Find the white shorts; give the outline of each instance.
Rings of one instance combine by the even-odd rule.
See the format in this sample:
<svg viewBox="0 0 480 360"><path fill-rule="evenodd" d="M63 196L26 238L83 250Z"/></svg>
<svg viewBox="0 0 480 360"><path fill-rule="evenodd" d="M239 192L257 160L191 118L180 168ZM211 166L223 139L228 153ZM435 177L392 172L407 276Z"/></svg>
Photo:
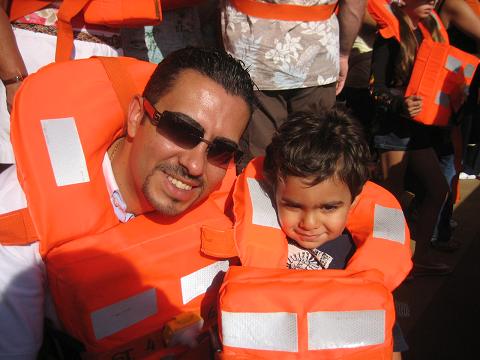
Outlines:
<svg viewBox="0 0 480 360"><path fill-rule="evenodd" d="M26 67L29 74L35 72L40 68L54 61L55 57L56 43L56 36L31 31L22 29L13 28L14 33L18 47ZM7 110L5 89L2 83L0 83L0 163L15 163L12 147L10 141L10 117ZM88 58L94 56L108 56L113 57L122 55L121 50L113 48L105 44L74 40L74 52L73 57L76 59Z"/></svg>

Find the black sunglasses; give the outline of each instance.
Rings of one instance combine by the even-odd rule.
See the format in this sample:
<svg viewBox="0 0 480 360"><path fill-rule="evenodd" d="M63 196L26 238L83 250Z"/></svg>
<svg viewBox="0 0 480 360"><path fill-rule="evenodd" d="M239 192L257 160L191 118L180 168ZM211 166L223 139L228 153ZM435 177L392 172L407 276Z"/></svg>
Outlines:
<svg viewBox="0 0 480 360"><path fill-rule="evenodd" d="M227 166L234 156L241 157L242 153L239 149L236 143L227 139L216 138L212 141L204 140L204 129L197 123L190 119L187 120L184 114L168 111L159 112L153 106L145 97L143 103L144 108L151 122L161 134L177 145L185 149L193 149L201 142L207 143L207 159L212 165L223 167Z"/></svg>

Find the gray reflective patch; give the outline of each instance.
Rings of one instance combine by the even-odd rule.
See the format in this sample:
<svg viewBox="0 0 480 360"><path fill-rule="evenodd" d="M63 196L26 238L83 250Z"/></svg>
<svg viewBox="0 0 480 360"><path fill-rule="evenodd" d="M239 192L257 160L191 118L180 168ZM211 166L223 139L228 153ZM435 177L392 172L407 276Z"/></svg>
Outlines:
<svg viewBox="0 0 480 360"><path fill-rule="evenodd" d="M405 240L405 222L404 215L401 209L391 208L380 206L382 205L375 205L374 218L374 222L373 237L380 238L397 242L404 244Z"/></svg>
<svg viewBox="0 0 480 360"><path fill-rule="evenodd" d="M307 314L308 322L308 350L318 350L348 348L353 348L372 345L381 344L385 341L385 310L363 310L359 311L317 312Z"/></svg>
<svg viewBox="0 0 480 360"><path fill-rule="evenodd" d="M98 340L111 335L139 322L157 313L157 307L156 290L152 288L146 291L117 302L95 311L91 313L91 317L95 338Z"/></svg>
<svg viewBox="0 0 480 360"><path fill-rule="evenodd" d="M459 72L460 69L462 65L462 62L457 58L451 55L448 55L447 58L445 66L447 70L454 72Z"/></svg>
<svg viewBox="0 0 480 360"><path fill-rule="evenodd" d="M297 314L293 313L280 312L272 313L229 312L222 310L222 336L224 345L233 347L260 350L267 350L293 352L298 352Z"/></svg>
<svg viewBox="0 0 480 360"><path fill-rule="evenodd" d="M41 120L41 124L50 160L57 186L63 186L81 183L89 182L90 180L85 158L74 117L69 118L64 118Z"/></svg>
<svg viewBox="0 0 480 360"><path fill-rule="evenodd" d="M470 78L473 77L475 69L475 68L476 67L471 64L467 64L464 69L464 75L466 78Z"/></svg>
<svg viewBox="0 0 480 360"><path fill-rule="evenodd" d="M450 100L449 95L443 92L439 91L436 96L435 100L435 104L443 106L448 108L450 105Z"/></svg>
<svg viewBox="0 0 480 360"><path fill-rule="evenodd" d="M187 303L196 297L205 293L212 284L216 276L221 272L226 272L229 267L229 261L226 260L222 261L218 261L194 272L181 278L181 282L182 298L183 304Z"/></svg>
<svg viewBox="0 0 480 360"><path fill-rule="evenodd" d="M250 194L251 203L253 211L252 220L252 224L258 225L280 229L280 227L275 209L268 195L262 188L258 180L251 178L247 178L247 182Z"/></svg>

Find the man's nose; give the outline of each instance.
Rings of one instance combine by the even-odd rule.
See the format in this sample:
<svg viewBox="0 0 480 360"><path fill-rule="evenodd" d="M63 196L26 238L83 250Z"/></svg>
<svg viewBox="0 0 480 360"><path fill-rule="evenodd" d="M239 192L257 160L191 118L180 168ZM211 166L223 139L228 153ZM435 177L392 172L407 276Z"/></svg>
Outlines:
<svg viewBox="0 0 480 360"><path fill-rule="evenodd" d="M186 168L192 177L197 177L203 175L204 170L207 159L206 158L208 145L202 142L201 141L198 145L191 149L186 149L182 150L182 154L179 156L179 160L180 164Z"/></svg>

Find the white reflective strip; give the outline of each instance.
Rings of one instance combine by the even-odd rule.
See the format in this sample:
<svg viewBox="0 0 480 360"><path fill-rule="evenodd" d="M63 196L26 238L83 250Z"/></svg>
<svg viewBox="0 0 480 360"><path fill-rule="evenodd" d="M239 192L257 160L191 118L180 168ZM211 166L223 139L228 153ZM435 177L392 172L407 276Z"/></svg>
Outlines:
<svg viewBox="0 0 480 360"><path fill-rule="evenodd" d="M199 295L204 294L207 290L212 284L216 276L221 272L226 272L229 267L229 262L225 260L226 261L218 261L208 266L194 272L181 278L181 287L183 304L187 303Z"/></svg>
<svg viewBox="0 0 480 360"><path fill-rule="evenodd" d="M447 108L450 106L450 100L449 95L443 92L439 91L436 95L435 102L435 104L440 105Z"/></svg>
<svg viewBox="0 0 480 360"><path fill-rule="evenodd" d="M376 204L374 212L374 222L373 237L380 238L397 242L404 244L405 240L405 221L403 213L401 209L383 207L383 206Z"/></svg>
<svg viewBox="0 0 480 360"><path fill-rule="evenodd" d="M460 69L462 65L462 62L457 58L451 55L448 55L446 61L445 65L446 69L452 72L458 72Z"/></svg>
<svg viewBox="0 0 480 360"><path fill-rule="evenodd" d="M473 77L475 69L475 68L476 67L471 64L467 64L464 69L464 75L466 78L470 78Z"/></svg>
<svg viewBox="0 0 480 360"><path fill-rule="evenodd" d="M157 313L157 305L156 290L152 288L144 292L130 297L95 311L91 313L91 317L94 333L97 340L99 340L122 330L143 320L148 317Z"/></svg>
<svg viewBox="0 0 480 360"><path fill-rule="evenodd" d="M385 341L385 310L362 310L360 311L324 312L307 313L308 325L308 350L315 350L334 349L347 348L354 348L362 346L381 344Z"/></svg>
<svg viewBox="0 0 480 360"><path fill-rule="evenodd" d="M224 345L233 347L260 350L268 350L292 352L298 352L297 314L293 313L280 312L276 313L251 313L249 312L241 313L222 311L222 336Z"/></svg>
<svg viewBox="0 0 480 360"><path fill-rule="evenodd" d="M251 178L247 178L247 181L250 194L252 209L253 207L252 224L258 225L280 229L275 209L268 194L263 190L258 180Z"/></svg>
<svg viewBox="0 0 480 360"><path fill-rule="evenodd" d="M63 118L59 119L55 119L41 120L41 124L49 155L57 186L61 186L89 182L90 180L82 147L76 126L74 118Z"/></svg>

